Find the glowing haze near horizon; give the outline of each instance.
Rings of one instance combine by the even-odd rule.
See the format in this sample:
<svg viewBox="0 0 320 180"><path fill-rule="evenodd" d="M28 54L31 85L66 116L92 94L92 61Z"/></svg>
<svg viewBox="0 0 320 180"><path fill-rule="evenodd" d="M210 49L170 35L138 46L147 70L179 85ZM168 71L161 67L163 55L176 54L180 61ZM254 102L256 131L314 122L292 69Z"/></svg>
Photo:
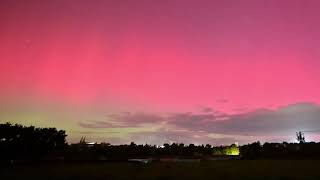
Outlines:
<svg viewBox="0 0 320 180"><path fill-rule="evenodd" d="M45 127L51 126L67 130L68 142L78 142L83 135L90 141L118 143L127 143L131 141L138 143L161 144L167 142L226 144L237 142L246 143L258 140L263 141L294 141L296 130L320 130L320 50L320 1L314 0L247 0L201 1L174 0L152 1L133 0L87 1L78 0L70 1L31 1L1 0L0 8L0 123L8 122ZM307 140L316 141L320 139L319 133L306 133Z"/></svg>

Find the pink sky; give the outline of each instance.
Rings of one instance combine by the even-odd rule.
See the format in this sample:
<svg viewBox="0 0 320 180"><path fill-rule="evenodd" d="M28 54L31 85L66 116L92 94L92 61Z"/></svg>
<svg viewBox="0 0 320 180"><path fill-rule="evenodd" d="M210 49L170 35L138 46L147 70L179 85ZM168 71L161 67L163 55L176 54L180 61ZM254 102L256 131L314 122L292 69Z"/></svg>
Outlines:
<svg viewBox="0 0 320 180"><path fill-rule="evenodd" d="M158 134L162 128L175 132L183 127L165 123L161 120L149 122L138 127L105 127L103 131L118 131L100 136L97 129L79 126L83 121L87 124L103 121L113 121L107 114L121 114L125 112L161 115L169 113L181 113L192 112L196 114L204 108L209 108L220 113L232 115L254 113L258 109L271 109L277 112L286 107L290 109L292 104L309 103L317 107L320 102L320 60L320 22L320 2L316 0L277 0L271 1L251 0L201 1L174 0L170 1L144 1L140 0L128 1L36 1L5 0L0 2L0 121L4 122L8 121L43 126L54 126L67 130L71 141L80 139L78 132L90 132L92 140L118 143L130 140L138 133L149 133L150 126L154 128L151 133ZM220 130L208 130L200 136L206 137ZM253 137L243 137L242 142L251 141ZM232 135L220 133L219 137L227 138ZM266 133L263 137L268 136L270 140L275 135ZM196 133L190 130L189 135ZM142 138L141 142L148 141Z"/></svg>

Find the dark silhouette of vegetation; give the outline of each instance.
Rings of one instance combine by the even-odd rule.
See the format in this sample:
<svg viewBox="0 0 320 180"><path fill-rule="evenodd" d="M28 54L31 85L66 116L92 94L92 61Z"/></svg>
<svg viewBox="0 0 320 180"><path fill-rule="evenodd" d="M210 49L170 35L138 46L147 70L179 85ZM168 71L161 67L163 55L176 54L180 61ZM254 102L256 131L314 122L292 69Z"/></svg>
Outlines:
<svg viewBox="0 0 320 180"><path fill-rule="evenodd" d="M300 131L296 133L296 137L297 141L301 143L305 143L305 140L304 133Z"/></svg>
<svg viewBox="0 0 320 180"><path fill-rule="evenodd" d="M156 159L163 158L186 158L190 159L195 158L208 158L214 156L233 155L238 152L233 150L239 148L234 145L229 146L213 147L209 144L205 145L197 145L191 144L187 145L174 143L170 144L165 144L161 147L154 145L144 144L146 145L138 145L132 142L128 145L112 145L108 143L94 144L84 144L86 143L71 144L68 148L66 152L66 160L108 160L113 161L126 160L130 158L152 158ZM216 153L215 148L221 149L221 153Z"/></svg>
<svg viewBox="0 0 320 180"><path fill-rule="evenodd" d="M256 142L251 144L240 146L240 154L243 159L320 159L320 143L311 142L305 143L289 143L285 142L281 143L269 143L267 142L262 145L258 142Z"/></svg>
<svg viewBox="0 0 320 180"><path fill-rule="evenodd" d="M49 158L49 156L54 156L63 155L63 152L67 146L66 141L66 136L65 131L59 131L55 128L36 128L33 126L24 126L17 124L13 125L9 123L4 124L0 124L0 160L18 160L16 159L24 160L31 160L45 158Z"/></svg>
<svg viewBox="0 0 320 180"><path fill-rule="evenodd" d="M240 153L243 158L250 159L256 159L260 157L261 156L261 152L262 150L260 142L258 141L259 142L255 142L251 144L245 145L240 147Z"/></svg>
<svg viewBox="0 0 320 180"><path fill-rule="evenodd" d="M112 145L109 143L91 144L86 142L85 137L82 137L79 143L68 145L66 142L66 135L65 131L54 128L36 128L32 126L27 127L22 125L6 123L7 124L0 124L0 158L5 161L20 160L50 160L63 159L67 161L126 161L131 158L150 158L154 159L169 158L176 158L199 159L207 160L212 159L234 159L234 157L245 159L320 159L320 143L313 143L315 142L306 143L302 133L297 133L297 140L300 140L300 143L264 143L256 142L238 147L237 145L233 144L229 146L218 146L214 147L209 144L205 145L197 145L191 144L187 145L180 143L164 144L163 146L149 145L138 145L133 142L129 144L119 145Z"/></svg>

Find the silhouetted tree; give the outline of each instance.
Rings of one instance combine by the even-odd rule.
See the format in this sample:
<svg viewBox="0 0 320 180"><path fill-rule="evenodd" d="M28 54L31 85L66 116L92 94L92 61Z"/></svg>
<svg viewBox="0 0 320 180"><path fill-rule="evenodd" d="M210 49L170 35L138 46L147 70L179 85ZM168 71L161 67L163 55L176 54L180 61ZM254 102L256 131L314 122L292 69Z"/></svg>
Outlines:
<svg viewBox="0 0 320 180"><path fill-rule="evenodd" d="M59 131L55 128L36 128L33 126L28 127L17 124L13 125L10 123L6 123L4 124L0 124L0 145L1 159L31 159L40 158L50 154L51 153L62 153L66 146L66 136L65 131Z"/></svg>
<svg viewBox="0 0 320 180"><path fill-rule="evenodd" d="M296 133L296 138L299 143L305 143L305 140L304 133L300 131Z"/></svg>
<svg viewBox="0 0 320 180"><path fill-rule="evenodd" d="M261 157L261 148L262 150L261 145L259 141L257 142L255 142L251 144L245 145L240 147L240 154L244 157L242 158L251 159L256 159Z"/></svg>

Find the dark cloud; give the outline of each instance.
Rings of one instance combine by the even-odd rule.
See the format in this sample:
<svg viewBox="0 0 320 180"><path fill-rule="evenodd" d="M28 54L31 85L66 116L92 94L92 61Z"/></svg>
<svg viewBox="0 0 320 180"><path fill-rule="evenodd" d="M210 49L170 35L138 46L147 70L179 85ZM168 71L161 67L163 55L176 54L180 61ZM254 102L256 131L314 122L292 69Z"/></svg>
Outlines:
<svg viewBox="0 0 320 180"><path fill-rule="evenodd" d="M141 126L144 124L157 123L161 122L165 120L163 116L154 114L140 113L134 113L124 112L126 113L112 114L107 115L106 119L109 119L105 121L81 122L79 122L79 126L83 127L84 128L120 128L137 127Z"/></svg>
<svg viewBox="0 0 320 180"><path fill-rule="evenodd" d="M192 129L201 130L201 128L199 128L207 123L215 120L216 118L216 117L213 113L207 114L208 113L203 114L185 113L175 113L177 114L173 114L169 117L168 118L169 121L167 122L175 125L177 125L175 126L186 128L187 126L187 129ZM193 127L195 128L192 128Z"/></svg>
<svg viewBox="0 0 320 180"><path fill-rule="evenodd" d="M180 129L186 131L164 131L150 132L150 137L162 139L162 140L166 139L164 136L175 138L175 140L182 142L189 142L186 140L194 139L194 136L202 132L199 136L206 140L205 136L209 134L219 134L239 136L267 136L276 138L284 135L293 134L297 131L302 130L309 130L320 129L320 107L318 104L310 103L297 103L278 108L274 110L268 109L258 109L254 111L234 114L228 114L210 111L195 113L190 112L182 113L162 114L128 113L114 114L108 116L109 121L104 122L82 123L78 123L82 127L88 128L139 127L144 127L145 124L157 125L161 122L172 129ZM148 133L144 133L132 134L132 137L139 139L136 135L142 135L141 137L147 138Z"/></svg>
<svg viewBox="0 0 320 180"><path fill-rule="evenodd" d="M218 120L217 116L212 115L194 114L186 114L173 117L175 121L169 121L176 125L188 129L192 129L205 131L209 133L241 134L242 135L261 135L284 134L301 130L307 130L318 129L320 126L320 106L312 103L298 103L279 108L275 110L263 109L258 109L254 111L244 113L229 115L223 115L219 118L224 117L224 120Z"/></svg>
<svg viewBox="0 0 320 180"><path fill-rule="evenodd" d="M307 130L318 129L320 126L320 106L316 104L310 103L298 103L279 108L275 110L260 109L255 111L242 114L232 115L228 120L218 125L217 128L225 129L228 133L233 131L241 133L260 134L271 134L269 133L285 134L289 132L293 132L299 130Z"/></svg>

